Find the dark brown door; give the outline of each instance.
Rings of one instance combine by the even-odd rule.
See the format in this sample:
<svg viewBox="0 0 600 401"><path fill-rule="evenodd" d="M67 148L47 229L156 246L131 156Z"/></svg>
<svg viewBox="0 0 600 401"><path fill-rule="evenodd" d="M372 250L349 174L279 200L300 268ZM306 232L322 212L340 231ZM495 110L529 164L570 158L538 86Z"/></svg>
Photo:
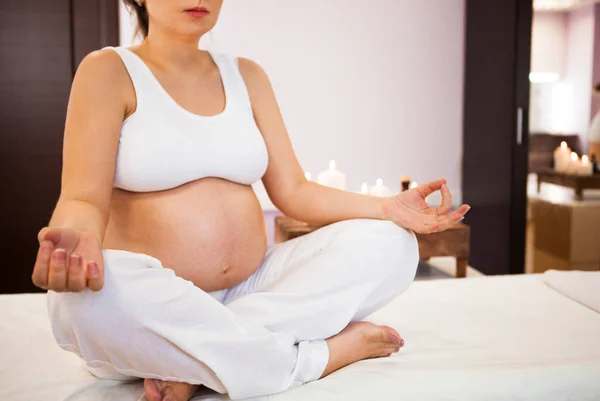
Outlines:
<svg viewBox="0 0 600 401"><path fill-rule="evenodd" d="M530 53L532 10L532 0L467 0L466 25L466 39L463 156L463 199L473 207L464 221L472 227L472 251L470 264L486 274L523 273L525 256L527 155L528 149L528 120Z"/></svg>
<svg viewBox="0 0 600 401"><path fill-rule="evenodd" d="M37 250L37 231L48 223L59 195L62 160L62 142L66 111L72 79L77 65L88 52L106 45L118 45L118 2L113 0L80 1L76 0L1 0L0 5L0 164L1 171L0 202L0 293L34 292L38 290L31 282L31 274Z"/></svg>

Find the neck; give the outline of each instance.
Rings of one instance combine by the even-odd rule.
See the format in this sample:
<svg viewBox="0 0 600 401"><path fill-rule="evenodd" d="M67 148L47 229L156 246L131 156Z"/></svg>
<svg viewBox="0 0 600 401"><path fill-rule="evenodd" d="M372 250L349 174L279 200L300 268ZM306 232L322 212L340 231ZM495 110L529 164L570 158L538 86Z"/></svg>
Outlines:
<svg viewBox="0 0 600 401"><path fill-rule="evenodd" d="M161 60L156 63L164 67L175 66L180 68L190 66L194 68L198 68L198 63L202 63L206 61L203 53L198 51L200 37L196 36L186 36L163 32L159 29L152 29L139 47L150 56L148 57L153 61Z"/></svg>

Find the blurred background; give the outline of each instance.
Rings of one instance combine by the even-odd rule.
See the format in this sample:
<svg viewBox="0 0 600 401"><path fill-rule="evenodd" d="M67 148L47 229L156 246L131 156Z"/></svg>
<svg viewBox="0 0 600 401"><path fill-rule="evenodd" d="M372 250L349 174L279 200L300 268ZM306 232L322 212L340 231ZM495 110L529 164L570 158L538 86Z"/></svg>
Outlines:
<svg viewBox="0 0 600 401"><path fill-rule="evenodd" d="M540 272L550 268L600 270L600 251L596 245L600 227L599 175L555 174L555 152L563 140L578 157L590 156L598 137L590 127L599 105L592 88L600 81L600 3L581 0L374 0L366 3L350 0L294 2L286 0L225 0L218 25L201 42L200 47L256 60L269 74L298 159L304 170L315 176L333 160L347 178L347 190L359 191L362 183L373 185L378 177L394 192L399 192L401 175L419 183L446 177L456 205L467 202L473 207L465 222L470 228L469 263L471 274L514 274ZM63 128L71 81L81 59L91 51L107 46L135 46L134 20L118 0L3 0L0 4L0 120L2 177L0 249L5 257L0 293L36 292L30 278L38 245L36 234L48 221L59 195ZM275 217L279 215L259 182L253 186L263 206L271 244L275 239ZM427 200L433 203L440 201L436 194Z"/></svg>

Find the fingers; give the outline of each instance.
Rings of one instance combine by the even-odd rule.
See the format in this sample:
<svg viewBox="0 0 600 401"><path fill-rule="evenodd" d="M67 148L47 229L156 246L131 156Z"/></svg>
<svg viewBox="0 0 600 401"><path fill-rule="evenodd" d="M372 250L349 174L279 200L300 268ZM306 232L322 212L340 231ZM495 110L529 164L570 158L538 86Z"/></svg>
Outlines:
<svg viewBox="0 0 600 401"><path fill-rule="evenodd" d="M466 214L471 208L469 205L465 204L463 204L459 208L458 207L454 213L459 213L463 218Z"/></svg>
<svg viewBox="0 0 600 401"><path fill-rule="evenodd" d="M97 291L103 287L103 270L93 261L85 261L93 267L88 270L81 255L72 251L77 243L77 238L68 238L62 234L61 230L45 227L38 232L38 240L40 244L32 275L32 280L35 285L41 288L58 292L70 291L75 292L81 292L89 285L90 289ZM60 247L56 247L57 242L63 240ZM67 250L62 244L65 243Z"/></svg>
<svg viewBox="0 0 600 401"><path fill-rule="evenodd" d="M38 234L38 239L40 243L45 240L48 240L52 242L55 246L60 242L62 234L60 229L55 229L48 227L43 227Z"/></svg>
<svg viewBox="0 0 600 401"><path fill-rule="evenodd" d="M466 205L462 205L455 211L445 218L439 223L433 227L433 232L438 232L443 231L449 228L463 220L466 213L470 210L470 206Z"/></svg>
<svg viewBox="0 0 600 401"><path fill-rule="evenodd" d="M416 187L416 190L425 198L434 192L441 189L442 185L446 184L446 180L445 179L441 179L436 181L435 181L425 184L420 185Z"/></svg>
<svg viewBox="0 0 600 401"><path fill-rule="evenodd" d="M49 264L50 260L54 247L51 241L41 241L34 267L32 275L32 280L35 285L39 287L44 289L48 289L48 284Z"/></svg>
<svg viewBox="0 0 600 401"><path fill-rule="evenodd" d="M468 205L461 205L459 208L449 215L450 226L451 226L463 220L466 213L470 210L470 206Z"/></svg>
<svg viewBox="0 0 600 401"><path fill-rule="evenodd" d="M74 253L69 256L67 279L67 284L66 286L68 291L80 292L84 290L86 286L86 278L84 272L82 258L80 255Z"/></svg>
<svg viewBox="0 0 600 401"><path fill-rule="evenodd" d="M449 213L452 207L452 197L451 193L446 184L443 184L441 187L442 201L441 205L436 208L436 211L438 215L445 215Z"/></svg>
<svg viewBox="0 0 600 401"><path fill-rule="evenodd" d="M98 291L103 288L104 283L103 276L103 267L98 266L96 262L92 261L87 263L86 267L86 271L87 285L92 291Z"/></svg>
<svg viewBox="0 0 600 401"><path fill-rule="evenodd" d="M462 215L459 213L454 212L449 216L448 217L446 221L446 227L443 229L448 229L462 220L463 220L463 215Z"/></svg>
<svg viewBox="0 0 600 401"><path fill-rule="evenodd" d="M40 244L40 246L45 239L45 237L46 233L51 229L48 227L43 227L38 233L38 241Z"/></svg>
<svg viewBox="0 0 600 401"><path fill-rule="evenodd" d="M412 230L420 234L426 234L440 232L446 230L462 220L466 214L470 209L470 205L462 205L449 215L445 214L438 214L440 208L436 209L436 213L431 211L426 215L422 216L419 223L416 227L411 227ZM445 201L440 207L446 207Z"/></svg>
<svg viewBox="0 0 600 401"><path fill-rule="evenodd" d="M48 284L48 288L58 292L64 292L67 288L67 259L66 250L61 248L57 248L53 253L49 263Z"/></svg>

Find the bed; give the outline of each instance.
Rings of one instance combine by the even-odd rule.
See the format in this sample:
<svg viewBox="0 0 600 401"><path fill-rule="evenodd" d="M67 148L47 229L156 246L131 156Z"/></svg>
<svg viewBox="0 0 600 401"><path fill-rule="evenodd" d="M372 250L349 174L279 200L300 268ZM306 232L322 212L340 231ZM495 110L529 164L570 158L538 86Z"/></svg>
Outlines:
<svg viewBox="0 0 600 401"><path fill-rule="evenodd" d="M600 400L600 272L550 272L538 275L503 276L415 282L408 291L366 319L395 327L407 341L403 350L389 358L362 361L337 371L326 378L279 394L255 399L274 401L365 400L520 400ZM0 399L12 401L145 400L141 382L122 383L98 380L86 371L77 357L58 348L51 334L46 313L45 294L0 295ZM227 396L200 390L193 400L228 400Z"/></svg>

